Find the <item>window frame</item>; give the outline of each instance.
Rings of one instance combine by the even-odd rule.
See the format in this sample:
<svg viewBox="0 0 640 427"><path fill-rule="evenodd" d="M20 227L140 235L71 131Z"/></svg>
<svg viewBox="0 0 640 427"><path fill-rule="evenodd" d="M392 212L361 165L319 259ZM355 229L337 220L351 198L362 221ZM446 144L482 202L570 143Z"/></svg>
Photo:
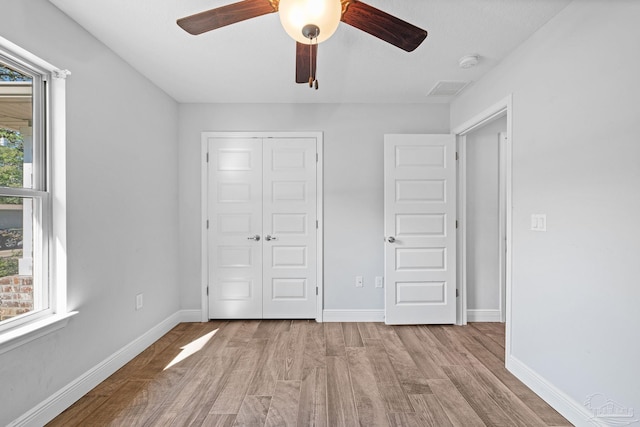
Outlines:
<svg viewBox="0 0 640 427"><path fill-rule="evenodd" d="M34 284L38 273L38 278L47 290L48 307L37 310L34 297L34 311L0 322L0 354L53 331L62 328L76 312L69 312L67 308L66 287L67 276L66 255L66 117L65 109L66 78L71 72L55 67L0 36L0 58L8 65L33 77L32 85L33 119L33 175L32 188L2 188L2 196L31 197L34 211L39 210L41 225L33 229L34 259ZM41 260L36 261L38 251ZM43 265L36 266L37 261Z"/></svg>

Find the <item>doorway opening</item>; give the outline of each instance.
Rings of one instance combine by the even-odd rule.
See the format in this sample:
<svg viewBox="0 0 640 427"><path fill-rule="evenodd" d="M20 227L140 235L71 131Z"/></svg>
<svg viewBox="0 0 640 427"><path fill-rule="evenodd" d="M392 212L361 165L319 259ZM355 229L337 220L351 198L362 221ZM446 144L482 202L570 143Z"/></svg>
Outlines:
<svg viewBox="0 0 640 427"><path fill-rule="evenodd" d="M457 324L463 325L470 321L495 321L506 322L506 347L508 352L510 341L510 326L511 260L511 177L512 173L511 154L512 141L511 132L512 100L509 96L464 123L452 131L456 135L459 155L458 174L458 284ZM469 148L471 143L477 142L494 133L492 152L484 151L480 145ZM485 234L487 224L487 203L493 210L493 236ZM488 170L479 167L479 162L485 157L492 157L493 167ZM492 277L497 280L491 289L486 288L486 283ZM487 185L496 192L486 201ZM494 305L488 305L486 309L479 308L478 304L487 304L487 301L493 301ZM478 281L485 282L483 287L471 289ZM481 182L475 182L469 186L469 178L480 178ZM478 190L482 193L470 196L469 192ZM492 239L494 243L487 249L486 242ZM487 265L487 262L498 264Z"/></svg>

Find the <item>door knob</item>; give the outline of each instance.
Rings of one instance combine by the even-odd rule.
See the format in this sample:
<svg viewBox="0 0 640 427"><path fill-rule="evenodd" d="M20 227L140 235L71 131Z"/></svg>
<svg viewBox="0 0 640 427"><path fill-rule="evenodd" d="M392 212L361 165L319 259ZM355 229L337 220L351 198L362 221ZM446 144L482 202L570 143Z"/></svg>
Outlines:
<svg viewBox="0 0 640 427"><path fill-rule="evenodd" d="M277 237L269 235L265 236L265 238L266 241L277 240Z"/></svg>
<svg viewBox="0 0 640 427"><path fill-rule="evenodd" d="M395 237L391 236L387 238L387 241L390 243L394 243L396 241Z"/></svg>
<svg viewBox="0 0 640 427"><path fill-rule="evenodd" d="M256 235L254 236L246 238L249 240L260 241L260 236L258 235Z"/></svg>

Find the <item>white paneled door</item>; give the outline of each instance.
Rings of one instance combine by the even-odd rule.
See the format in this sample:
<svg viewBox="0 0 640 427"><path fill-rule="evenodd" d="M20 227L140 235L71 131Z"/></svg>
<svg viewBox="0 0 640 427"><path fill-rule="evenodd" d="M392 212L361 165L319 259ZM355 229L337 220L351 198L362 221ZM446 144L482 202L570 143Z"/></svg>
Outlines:
<svg viewBox="0 0 640 427"><path fill-rule="evenodd" d="M456 197L455 139L454 135L385 135L384 148L384 175L385 277L385 323L390 324L454 324L456 319L456 237L455 233Z"/></svg>
<svg viewBox="0 0 640 427"><path fill-rule="evenodd" d="M213 318L262 318L262 236L262 143L260 139L250 138L245 139L233 138L210 138L209 142L208 183L208 200L209 226L207 234L209 262L209 315Z"/></svg>
<svg viewBox="0 0 640 427"><path fill-rule="evenodd" d="M316 139L279 139L273 138L264 140L263 152L263 318L314 318L316 310L316 180Z"/></svg>
<svg viewBox="0 0 640 427"><path fill-rule="evenodd" d="M316 219L316 138L237 138L208 138L208 209L209 226L207 230L208 260L209 318L316 318L316 250L317 238Z"/></svg>

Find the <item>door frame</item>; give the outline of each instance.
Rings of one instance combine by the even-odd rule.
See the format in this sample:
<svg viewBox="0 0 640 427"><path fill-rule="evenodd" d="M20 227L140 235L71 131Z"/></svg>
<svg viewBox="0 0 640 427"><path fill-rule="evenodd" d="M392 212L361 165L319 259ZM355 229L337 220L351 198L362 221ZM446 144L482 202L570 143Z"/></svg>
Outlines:
<svg viewBox="0 0 640 427"><path fill-rule="evenodd" d="M458 285L459 295L457 303L457 325L467 325L467 300L466 231L466 135L478 128L496 119L507 116L507 128L506 133L507 141L500 155L500 180L505 179L499 195L500 205L499 230L501 278L504 270L504 279L500 285L500 302L501 320L506 322L506 352L510 355L510 338L512 267L512 148L513 144L512 131L512 95L510 95L453 129L454 134L457 140L459 153L458 178L458 218L459 222L458 235Z"/></svg>
<svg viewBox="0 0 640 427"><path fill-rule="evenodd" d="M208 217L208 139L213 138L315 138L317 151L316 176L316 213L318 221L316 245L316 284L317 288L316 315L315 319L318 323L323 321L323 297L324 293L323 278L323 165L323 132L318 131L300 132L290 132L286 131L276 132L269 131L259 132L226 131L224 132L212 131L201 132L201 195L200 199L201 205L201 231L200 235L201 243L201 319L203 323L209 321L209 309L207 288L209 280L208 246L206 237Z"/></svg>

